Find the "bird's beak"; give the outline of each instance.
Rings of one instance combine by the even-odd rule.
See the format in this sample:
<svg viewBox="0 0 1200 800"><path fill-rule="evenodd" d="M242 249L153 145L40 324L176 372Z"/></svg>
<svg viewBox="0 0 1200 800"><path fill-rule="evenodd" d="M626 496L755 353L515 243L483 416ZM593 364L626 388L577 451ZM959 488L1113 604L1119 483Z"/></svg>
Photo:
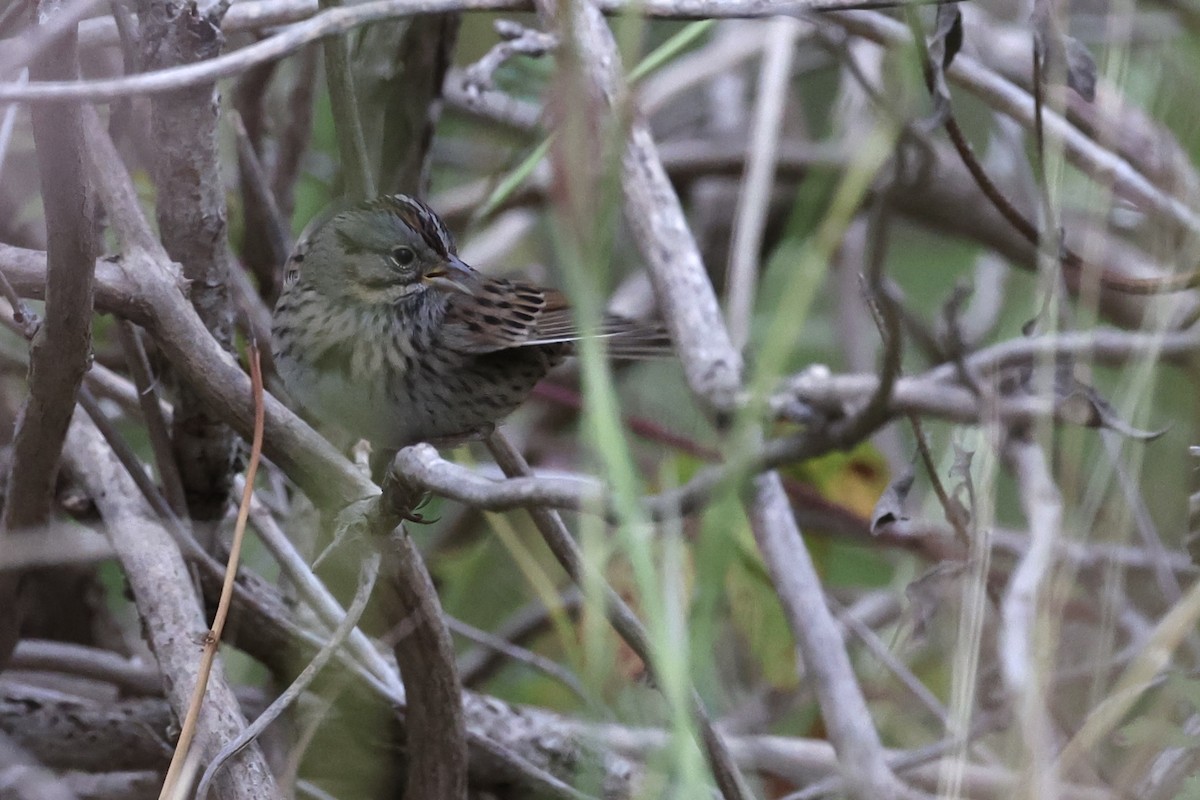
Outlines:
<svg viewBox="0 0 1200 800"><path fill-rule="evenodd" d="M428 286L441 289L445 291L455 292L469 295L473 293L470 286L476 276L476 272L455 255L451 255L447 261L426 273L421 280Z"/></svg>

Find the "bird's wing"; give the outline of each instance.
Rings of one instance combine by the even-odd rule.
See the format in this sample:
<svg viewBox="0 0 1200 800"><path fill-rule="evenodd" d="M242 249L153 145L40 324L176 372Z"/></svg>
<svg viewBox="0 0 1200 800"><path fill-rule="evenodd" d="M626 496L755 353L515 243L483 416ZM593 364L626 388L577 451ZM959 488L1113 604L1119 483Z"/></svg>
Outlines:
<svg viewBox="0 0 1200 800"><path fill-rule="evenodd" d="M444 342L452 349L466 353L483 353L517 347L577 342L586 335L579 328L565 296L559 291L507 280L489 279L481 282L472 294L453 294L449 301L443 325ZM595 335L608 340L609 354L618 358L642 358L665 355L671 353L669 338L661 326L641 324L611 315L605 318Z"/></svg>
<svg viewBox="0 0 1200 800"><path fill-rule="evenodd" d="M577 338L568 302L560 292L505 280L490 279L479 282L470 294L450 294L442 329L445 343L449 348L466 353L482 353L529 345L571 340Z"/></svg>

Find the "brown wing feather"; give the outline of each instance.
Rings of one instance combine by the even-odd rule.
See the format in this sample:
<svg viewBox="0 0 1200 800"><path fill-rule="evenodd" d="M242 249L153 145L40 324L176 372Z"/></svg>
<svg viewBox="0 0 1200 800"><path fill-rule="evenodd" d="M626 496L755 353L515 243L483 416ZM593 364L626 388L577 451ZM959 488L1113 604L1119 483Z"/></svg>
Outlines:
<svg viewBox="0 0 1200 800"><path fill-rule="evenodd" d="M545 319L559 326L561 319L569 319L569 307L561 293L521 283L493 279L480 282L473 295L455 294L450 297L442 329L447 346L460 352L483 353L538 343L540 326Z"/></svg>
<svg viewBox="0 0 1200 800"><path fill-rule="evenodd" d="M517 347L569 343L583 338L566 297L559 291L511 281L492 279L483 282L472 296L457 294L451 297L442 329L446 345L455 350L466 353L484 353ZM671 352L669 338L661 326L640 324L618 317L609 316L603 322L596 335L608 339L610 355L621 358L641 358L665 355Z"/></svg>

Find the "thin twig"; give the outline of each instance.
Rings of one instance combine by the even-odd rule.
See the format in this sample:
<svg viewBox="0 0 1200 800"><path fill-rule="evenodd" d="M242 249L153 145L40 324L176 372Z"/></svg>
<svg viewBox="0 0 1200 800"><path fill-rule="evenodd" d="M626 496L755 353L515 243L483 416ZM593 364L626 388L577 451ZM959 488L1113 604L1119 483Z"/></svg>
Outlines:
<svg viewBox="0 0 1200 800"><path fill-rule="evenodd" d="M990 732L994 726L989 720L977 725L964 737L952 736L917 750L889 754L889 765L898 773L904 773L927 764L947 758L954 758L955 751L969 744L974 740ZM835 775L813 784L800 791L786 795L778 800L814 800L839 793L846 782L843 777Z"/></svg>
<svg viewBox="0 0 1200 800"><path fill-rule="evenodd" d="M39 56L67 37L75 38L78 23L93 14L107 0L84 0L65 5L62 13L53 13L46 21L28 28L23 35L6 39L3 57L0 57L0 75L7 75L32 62Z"/></svg>
<svg viewBox="0 0 1200 800"><path fill-rule="evenodd" d="M247 203L253 202L257 209L265 229L254 233L265 233L267 255L270 262L277 267L284 264L291 250L290 233L286 220L282 215L261 163L246 130L241 115L234 111L230 115L234 129L243 184L243 190ZM269 286L263 275L259 275L260 285Z"/></svg>
<svg viewBox="0 0 1200 800"><path fill-rule="evenodd" d="M167 501L175 516L182 519L188 514L184 489L172 448L168 424L163 415L156 386L151 373L149 361L138 330L129 321L121 320L117 322L117 333L126 358L126 362L137 389L137 395Z"/></svg>
<svg viewBox="0 0 1200 800"><path fill-rule="evenodd" d="M738 210L734 223L727 275L727 318L734 347L743 348L748 341L754 301L758 287L758 264L760 259L784 113L787 105L795 43L803 24L786 16L770 21L767 28L754 110L747 145L747 163L739 193Z"/></svg>
<svg viewBox="0 0 1200 800"><path fill-rule="evenodd" d="M17 324L19 332L27 339L32 340L41 325L41 321L24 300L19 297L2 270L0 270L0 293L9 303L12 313L12 319Z"/></svg>
<svg viewBox="0 0 1200 800"><path fill-rule="evenodd" d="M901 683L916 700L935 718L945 726L949 720L944 706L932 692L903 664L891 653L878 634L830 597L826 601L831 605L839 622L851 634L862 642L869 652L883 664Z"/></svg>
<svg viewBox="0 0 1200 800"><path fill-rule="evenodd" d="M180 522L162 493L147 474L139 458L101 409L88 387L84 386L79 391L79 404L105 439L115 456L125 468L148 504L156 514L172 523L177 529Z"/></svg>
<svg viewBox="0 0 1200 800"><path fill-rule="evenodd" d="M936 497L947 521L951 525L962 544L970 544L965 520L958 505L952 501L938 473L922 422L916 413L908 413L907 417L913 432L919 457L932 486Z"/></svg>
<svg viewBox="0 0 1200 800"><path fill-rule="evenodd" d="M290 111L289 123L278 136L277 151L271 185L283 220L290 223L295 205L295 189L313 131L314 98L318 84L319 50L314 44L301 49L293 61L294 72L292 85L286 97L286 106ZM281 270L276 270L269 290L263 294L269 300L273 300L278 291L282 279Z"/></svg>
<svg viewBox="0 0 1200 800"><path fill-rule="evenodd" d="M1137 656L1113 685L1104 699L1091 710L1075 734L1061 750L1054 768L1057 774L1067 775L1084 758L1118 725L1126 719L1129 711L1149 689L1153 688L1158 677L1169 664L1173 653L1186 638L1194 632L1196 622L1200 617L1200 580L1196 580L1179 601L1156 624L1146 642L1140 646Z"/></svg>
<svg viewBox="0 0 1200 800"><path fill-rule="evenodd" d="M467 67L462 77L462 84L467 93L468 102L478 101L483 92L495 89L494 76L497 70L510 60L520 55L536 58L542 57L557 47L559 41L556 36L524 26L512 21L500 19L494 25L501 40L473 64Z"/></svg>
<svg viewBox="0 0 1200 800"><path fill-rule="evenodd" d="M3 117L0 121L0 175L2 175L4 165L12 139L12 135L17 118L18 106L10 104L4 111ZM27 83L29 76L29 68L23 68L17 78L16 83L21 84Z"/></svg>
<svg viewBox="0 0 1200 800"><path fill-rule="evenodd" d="M513 644L506 639L452 617L447 617L447 625L451 632L520 664L542 673L560 683L582 700L588 702L588 694L576 675L561 665L536 653Z"/></svg>
<svg viewBox="0 0 1200 800"><path fill-rule="evenodd" d="M570 585L557 599L557 604L548 608L537 598L516 611L504 622L498 625L493 634L508 642L519 643L531 638L550 624L554 614L560 614L573 619L579 612L582 602L582 595L576 586ZM504 663L502 653L481 647L465 653L459 660L460 673L465 686L471 686L488 678Z"/></svg>
<svg viewBox="0 0 1200 800"><path fill-rule="evenodd" d="M48 671L83 677L108 683L119 689L123 697L160 696L162 691L161 676L152 661L140 657L130 658L108 650L64 642L24 639L16 648L10 665L13 670Z"/></svg>
<svg viewBox="0 0 1200 800"><path fill-rule="evenodd" d="M207 83L150 98L151 130L154 139L153 178L156 190L155 213L160 238L167 254L181 265L184 278L189 281L188 297L211 336L226 351L233 349L233 309L228 288L232 266L228 241L226 190L221 175L215 84ZM212 524L223 516L228 503L238 444L230 427L205 406L188 385L178 386L172 425L172 443L191 518L206 524L197 534L206 542L212 539ZM140 23L140 48L143 64L150 69L208 60L219 55L224 40L219 31L220 2L202 11L187 0L151 0Z"/></svg>

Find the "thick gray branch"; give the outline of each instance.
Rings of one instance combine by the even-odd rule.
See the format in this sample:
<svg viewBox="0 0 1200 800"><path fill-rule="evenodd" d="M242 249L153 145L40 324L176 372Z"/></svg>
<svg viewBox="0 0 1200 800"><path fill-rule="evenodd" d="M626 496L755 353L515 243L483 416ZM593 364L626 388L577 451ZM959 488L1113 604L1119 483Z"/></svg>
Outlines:
<svg viewBox="0 0 1200 800"><path fill-rule="evenodd" d="M230 263L226 226L226 212L217 140L218 98L215 85L209 83L155 96L152 101L152 133L157 146L155 152L156 211L159 230L168 255L182 265L193 305L213 337L223 348L231 348L234 311L229 297ZM193 391L181 389L172 425L173 445L192 518L211 521L222 516L227 502L237 443L229 426L209 414ZM149 70L205 61L218 55L224 38L215 19L197 10L195 4L176 0L143 0L139 4L143 63Z"/></svg>
<svg viewBox="0 0 1200 800"><path fill-rule="evenodd" d="M159 698L128 699L107 705L70 698L59 692L15 684L0 685L0 730L13 737L45 765L54 769L97 771L154 769L164 771L170 758L171 745L168 732L174 721L170 707ZM88 741L88 747L63 747L63 741Z"/></svg>
<svg viewBox="0 0 1200 800"><path fill-rule="evenodd" d="M1048 691L1052 685L1044 665L1048 659L1044 640L1039 640L1037 628L1045 612L1038 606L1048 588L1053 574L1056 546L1062 534L1063 501L1042 446L1033 441L1014 437L1005 445L1003 454L1016 479L1030 532L1029 546L1014 571L1001 603L1000 666L1007 688L1014 701L1014 710L1024 735L1032 786L1036 786L1041 797L1057 794L1058 777L1049 754L1054 748L1054 726L1047 709Z"/></svg>
<svg viewBox="0 0 1200 800"><path fill-rule="evenodd" d="M49 521L51 499L60 455L78 390L90 362L93 271L96 249L92 195L87 180L78 107L67 105L39 106L31 111L44 210L48 248L44 283L46 302L45 319L32 344L30 356L29 393L16 424L0 535L19 529L39 527ZM75 25L71 23L67 32L46 47L29 72L35 80L71 80L78 77ZM0 576L0 606L14 611L0 618L0 668L7 662L23 621L18 613L18 578L14 575ZM49 26L69 11L48 0L36 8Z"/></svg>
<svg viewBox="0 0 1200 800"><path fill-rule="evenodd" d="M30 359L30 393L18 420L3 523L4 530L36 526L47 522L54 477L78 390L90 360L93 269L96 253L93 201L87 179L79 108L68 105L38 106L31 111L47 230L46 308L44 322L33 342ZM79 75L73 31L47 48L30 70L35 79L72 79ZM42 13L52 13L57 4L43 3Z"/></svg>
<svg viewBox="0 0 1200 800"><path fill-rule="evenodd" d="M800 656L815 686L831 741L837 750L840 770L851 795L860 798L898 797L902 787L889 768L870 713L856 679L838 627L824 601L824 590L792 514L778 474L771 472L755 478L751 500L747 507L754 536L777 592L790 628L797 640Z"/></svg>

